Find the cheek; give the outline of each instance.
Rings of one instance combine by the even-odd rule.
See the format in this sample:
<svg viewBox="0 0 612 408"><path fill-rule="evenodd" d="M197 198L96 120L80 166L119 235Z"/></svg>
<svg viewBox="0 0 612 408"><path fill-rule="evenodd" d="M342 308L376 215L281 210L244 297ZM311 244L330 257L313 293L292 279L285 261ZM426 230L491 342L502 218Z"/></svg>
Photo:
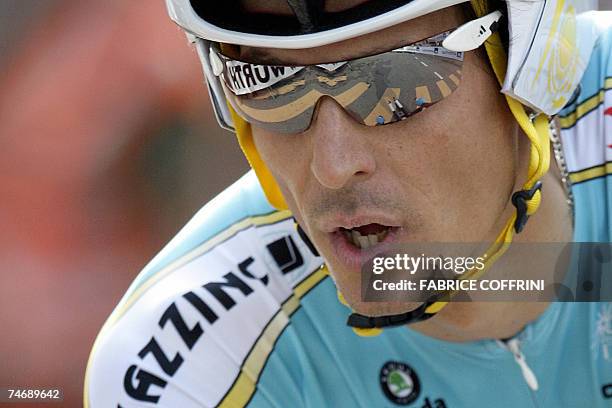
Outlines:
<svg viewBox="0 0 612 408"><path fill-rule="evenodd" d="M458 108L453 122L457 124L459 133L463 137L458 140L463 145L456 148L463 154L465 163L465 175L488 183L482 187L495 190L498 186L505 189L511 189L515 181L517 170L517 146L518 126L507 105L506 99L499 91L500 87L493 74L481 59L474 54L466 62L465 70L469 75L464 82L464 86L457 95L457 102ZM496 195L504 198L503 194Z"/></svg>
<svg viewBox="0 0 612 408"><path fill-rule="evenodd" d="M464 82L464 87L457 91L454 100L447 101L453 108L448 110L445 122L437 124L435 131L447 136L443 138L449 148L441 151L443 162L456 168L449 173L462 178L462 184L468 183L472 180L489 180L490 183L499 184L500 178L507 178L513 174L516 157L516 126L512 117L508 110L503 97L499 93L496 87L491 86L485 87L473 78Z"/></svg>

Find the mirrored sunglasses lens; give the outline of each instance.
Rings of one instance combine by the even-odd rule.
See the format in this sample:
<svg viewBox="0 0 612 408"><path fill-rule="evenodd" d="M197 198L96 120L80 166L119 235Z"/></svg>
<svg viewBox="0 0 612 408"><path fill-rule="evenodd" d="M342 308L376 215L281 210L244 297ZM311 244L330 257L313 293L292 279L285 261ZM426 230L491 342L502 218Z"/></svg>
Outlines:
<svg viewBox="0 0 612 408"><path fill-rule="evenodd" d="M380 126L407 119L451 95L458 86L462 75L463 54L444 49L441 44L448 33L444 33L389 52L341 63L302 67L276 67L251 64L225 59L225 69L222 77L228 98L233 107L245 120L264 129L280 133L297 133L306 130L310 125L318 101L324 96L330 96L357 121L367 126Z"/></svg>

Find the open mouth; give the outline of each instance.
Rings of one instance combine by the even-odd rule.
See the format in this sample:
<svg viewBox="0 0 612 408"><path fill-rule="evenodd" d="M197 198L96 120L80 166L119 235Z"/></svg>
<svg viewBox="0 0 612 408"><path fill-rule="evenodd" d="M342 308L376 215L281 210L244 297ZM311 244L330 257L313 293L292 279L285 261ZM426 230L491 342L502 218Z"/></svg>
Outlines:
<svg viewBox="0 0 612 408"><path fill-rule="evenodd" d="M365 225L349 229L345 228L340 228L340 230L348 242L359 249L366 249L376 245L384 241L391 231L397 228L375 223Z"/></svg>

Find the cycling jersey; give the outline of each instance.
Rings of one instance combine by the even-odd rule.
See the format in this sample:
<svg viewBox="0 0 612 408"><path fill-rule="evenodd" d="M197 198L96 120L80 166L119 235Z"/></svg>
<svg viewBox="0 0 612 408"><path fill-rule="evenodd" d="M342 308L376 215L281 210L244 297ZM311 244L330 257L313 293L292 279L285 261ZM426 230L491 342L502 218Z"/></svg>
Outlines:
<svg viewBox="0 0 612 408"><path fill-rule="evenodd" d="M177 408L206 407L390 407L404 405L419 408L468 407L612 407L612 303L552 303L544 313L512 339L455 343L429 338L407 327L387 329L377 337L359 337L345 324L350 310L338 302L335 286L315 251L300 238L290 213L275 211L267 202L254 174L250 172L204 207L138 276L99 333L90 357L85 384L85 405L89 407L154 407ZM575 200L575 242L611 242L612 236L612 30L602 31L583 80L579 97L560 113L561 133Z"/></svg>

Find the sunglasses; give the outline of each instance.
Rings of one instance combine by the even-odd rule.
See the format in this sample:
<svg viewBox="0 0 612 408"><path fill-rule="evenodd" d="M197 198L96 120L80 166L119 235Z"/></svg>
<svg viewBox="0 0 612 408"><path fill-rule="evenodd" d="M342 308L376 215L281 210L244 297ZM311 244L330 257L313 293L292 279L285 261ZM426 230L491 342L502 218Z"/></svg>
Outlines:
<svg viewBox="0 0 612 408"><path fill-rule="evenodd" d="M380 126L404 120L450 96L460 84L464 54L446 49L442 44L452 30L389 51L343 62L303 66L259 65L233 59L223 54L218 47L211 46L210 56L215 74L220 77L225 96L238 115L248 122L263 129L279 133L299 133L309 129L318 103L323 96L331 97L356 121L367 126Z"/></svg>

